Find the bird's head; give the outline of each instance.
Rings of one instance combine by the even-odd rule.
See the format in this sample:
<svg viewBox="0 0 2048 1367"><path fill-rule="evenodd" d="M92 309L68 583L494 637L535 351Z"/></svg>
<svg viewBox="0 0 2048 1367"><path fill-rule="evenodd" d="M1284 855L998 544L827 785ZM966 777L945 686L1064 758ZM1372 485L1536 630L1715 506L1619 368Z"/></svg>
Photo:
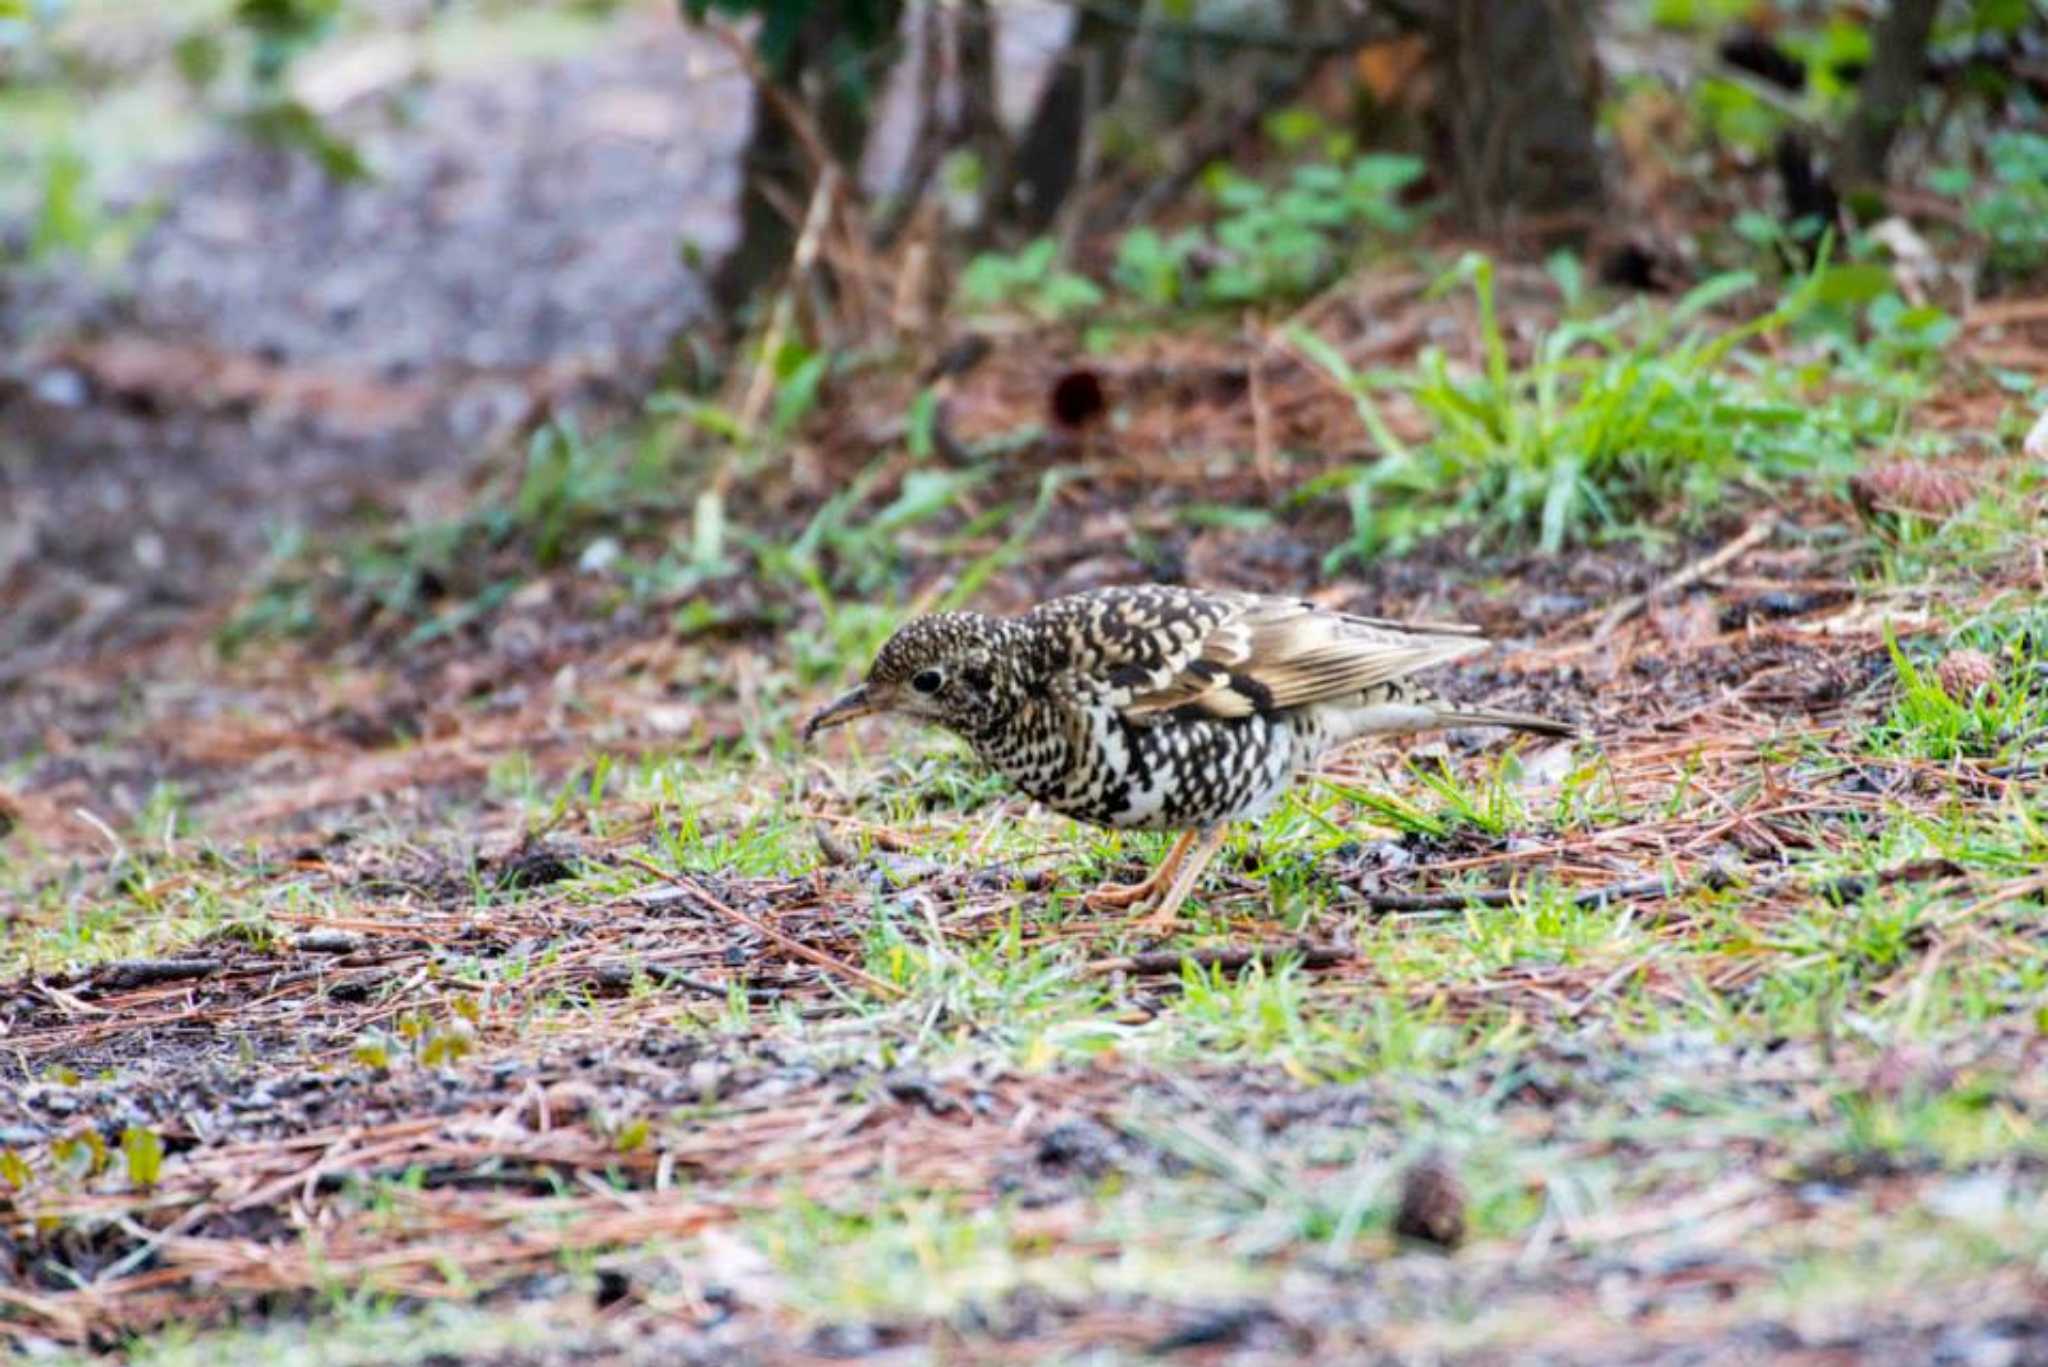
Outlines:
<svg viewBox="0 0 2048 1367"><path fill-rule="evenodd" d="M864 682L812 716L803 727L803 738L810 741L818 732L862 717L892 712L933 722L969 736L987 722L996 706L999 624L976 613L939 613L915 619L896 631L880 650Z"/></svg>

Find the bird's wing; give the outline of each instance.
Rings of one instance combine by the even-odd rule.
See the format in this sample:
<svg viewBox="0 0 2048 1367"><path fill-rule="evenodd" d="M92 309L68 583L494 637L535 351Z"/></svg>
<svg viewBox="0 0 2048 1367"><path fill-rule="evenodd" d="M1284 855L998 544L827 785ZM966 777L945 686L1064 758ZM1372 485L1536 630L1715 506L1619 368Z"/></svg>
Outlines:
<svg viewBox="0 0 2048 1367"><path fill-rule="evenodd" d="M1188 708L1222 719L1286 709L1344 697L1483 649L1476 628L1459 625L1410 624L1338 613L1299 599L1157 587L1104 591L1056 601L1038 611L1064 620L1073 647L1060 691L1118 708L1136 721Z"/></svg>

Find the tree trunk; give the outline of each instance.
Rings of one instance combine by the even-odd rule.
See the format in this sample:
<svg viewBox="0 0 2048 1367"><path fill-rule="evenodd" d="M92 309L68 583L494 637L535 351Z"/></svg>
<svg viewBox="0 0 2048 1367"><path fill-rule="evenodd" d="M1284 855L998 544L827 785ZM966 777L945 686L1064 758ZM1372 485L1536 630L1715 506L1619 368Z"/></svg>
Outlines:
<svg viewBox="0 0 2048 1367"><path fill-rule="evenodd" d="M1445 0L1416 11L1431 45L1436 93L1429 120L1438 165L1445 168L1456 212L1466 224L1482 231L1496 231L1516 220L1570 213L1592 219L1604 197L1595 134L1599 75L1588 22L1589 0Z"/></svg>
<svg viewBox="0 0 2048 1367"><path fill-rule="evenodd" d="M1012 157L1011 173L995 185L990 218L1015 224L1027 234L1040 234L1050 227L1078 177L1089 120L1114 99L1121 82L1132 31L1128 25L1108 18L1093 5L1079 9L1073 34L1055 66Z"/></svg>
<svg viewBox="0 0 2048 1367"><path fill-rule="evenodd" d="M959 137L974 154L983 191L973 232L978 240L990 227L988 221L999 187L1010 184L1010 142L1002 121L996 51L996 18L989 0L966 0L958 12L957 44L959 89Z"/></svg>
<svg viewBox="0 0 2048 1367"><path fill-rule="evenodd" d="M793 93L809 112L832 156L850 171L858 164L875 104L873 94L886 84L892 45L901 17L901 0L882 0L871 12L877 21L874 30L857 32L847 23L850 7L831 3L814 3L793 40L766 68L767 77L783 90ZM808 202L811 173L801 143L765 89L753 93L753 127L743 155L738 241L710 278L711 298L728 321L737 321L740 312L789 261L798 229L779 204L801 206Z"/></svg>
<svg viewBox="0 0 2048 1367"><path fill-rule="evenodd" d="M885 250L895 242L925 198L929 185L957 136L957 126L942 113L944 91L949 82L948 42L940 6L928 2L913 14L917 32L918 57L915 72L917 87L916 122L911 149L897 184L889 191L885 214L872 227L872 242L877 249Z"/></svg>
<svg viewBox="0 0 2048 1367"><path fill-rule="evenodd" d="M782 202L803 202L802 186L807 176L799 140L783 119L765 90L753 91L753 129L742 155L738 239L711 276L709 286L712 300L725 319L734 323L758 290L781 269L793 250L796 230L772 197L779 191Z"/></svg>
<svg viewBox="0 0 2048 1367"><path fill-rule="evenodd" d="M1840 155L1843 187L1851 189L1882 185L1892 144L1918 92L1926 64L1926 52L1939 0L1893 0L1881 21L1875 41L1872 63L1862 82L1858 103L1844 136Z"/></svg>

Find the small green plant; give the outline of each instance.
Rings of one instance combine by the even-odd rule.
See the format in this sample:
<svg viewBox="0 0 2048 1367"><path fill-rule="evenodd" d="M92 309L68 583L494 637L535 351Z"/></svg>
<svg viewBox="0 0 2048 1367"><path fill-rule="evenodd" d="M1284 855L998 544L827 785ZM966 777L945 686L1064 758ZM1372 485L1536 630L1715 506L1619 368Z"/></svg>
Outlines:
<svg viewBox="0 0 2048 1367"><path fill-rule="evenodd" d="M1223 212L1213 228L1213 254L1219 263L1199 278L1199 296L1204 303L1226 305L1301 298L1330 282L1347 266L1352 248L1366 232L1398 233L1410 229L1414 217L1398 203L1398 194L1422 175L1423 163L1412 157L1368 154L1343 165L1316 163L1295 167L1285 186L1276 190L1225 168L1212 178L1211 192Z"/></svg>
<svg viewBox="0 0 2048 1367"><path fill-rule="evenodd" d="M1930 178L1936 190L1969 198L1968 219L1972 227L1987 236L1989 262L1994 269L2015 275L2026 274L2048 263L2048 135L2030 131L2000 133L1990 138L1986 147L1990 185L1983 185L1965 168L1944 168Z"/></svg>
<svg viewBox="0 0 2048 1367"><path fill-rule="evenodd" d="M1207 189L1217 211L1213 224L1165 234L1150 226L1135 227L1121 238L1110 276L1122 300L1155 311L1191 306L1224 308L1303 298L1338 277L1368 233L1396 234L1412 228L1415 216L1399 202L1400 193L1420 177L1424 166L1417 159L1389 154L1297 165L1277 188L1220 164L1207 174ZM1011 255L983 255L970 264L962 279L962 297L974 306L1015 308L1046 321L1063 321L1101 309L1113 301L1096 282L1059 267L1055 241L1046 237Z"/></svg>
<svg viewBox="0 0 2048 1367"><path fill-rule="evenodd" d="M66 142L29 158L25 175L0 165L0 190L8 189L9 179L24 182L15 197L26 197L32 205L25 250L18 256L28 264L40 264L60 258L80 262L96 271L111 271L128 258L136 242L157 219L162 206L152 202L124 210L112 209L102 197L90 161ZM0 263L17 254L10 249L0 253Z"/></svg>
<svg viewBox="0 0 2048 1367"><path fill-rule="evenodd" d="M969 264L960 280L962 298L973 306L1016 308L1046 322L1062 321L1101 307L1107 298L1101 288L1086 277L1062 268L1058 262L1058 244L1053 238L1043 236L1014 254L982 254Z"/></svg>
<svg viewBox="0 0 2048 1367"><path fill-rule="evenodd" d="M160 1181L164 1156L164 1144L154 1130L130 1125L124 1132L121 1143L128 1179L132 1185L145 1189L153 1187Z"/></svg>
<svg viewBox="0 0 2048 1367"><path fill-rule="evenodd" d="M1135 298L1152 307L1167 308L1182 303L1191 261L1205 244L1205 236L1196 229L1185 229L1167 236L1146 225L1128 231L1120 242L1113 276L1117 284Z"/></svg>
<svg viewBox="0 0 2048 1367"><path fill-rule="evenodd" d="M1803 282L1771 312L1718 332L1701 321L1709 310L1757 283L1746 273L1719 277L1698 287L1667 312L1646 315L1638 306L1594 320L1567 322L1536 342L1529 362L1516 368L1497 314L1491 261L1470 255L1445 279L1470 285L1477 308L1481 357L1477 369L1456 368L1439 348L1424 352L1413 371L1356 373L1335 349L1304 329L1291 333L1293 344L1353 392L1361 421L1384 455L1372 464L1343 469L1303 487L1303 498L1342 488L1350 502L1354 536L1330 555L1332 566L1463 524L1536 543L1549 552L1614 532L1639 514L1677 501L1696 515L1734 483L1767 482L1850 465L1856 433L1889 422L1889 413L1860 413L1857 421L1837 402L1814 402L1800 373L1742 349L1800 317L1812 306L1820 273ZM1418 445L1401 440L1381 415L1378 396L1403 394L1433 422L1434 434Z"/></svg>
<svg viewBox="0 0 2048 1367"><path fill-rule="evenodd" d="M1901 691L1889 714L1870 734L1870 749L1880 754L1900 754L1940 761L1968 758L2020 757L2033 752L2048 732L2048 715L2035 686L2039 635L2009 623L2003 630L1987 623L1958 635L1956 642L1991 659L1995 677L1966 691L1954 680L1944 681L1937 669L1918 662L1888 633L1887 642Z"/></svg>
<svg viewBox="0 0 2048 1367"><path fill-rule="evenodd" d="M493 610L538 572L574 562L583 572L624 574L633 567L627 548L659 545L678 506L673 469L679 450L672 428L651 424L631 432L588 438L573 421L561 418L538 429L529 440L517 482L454 519L416 523L344 537L338 545L313 542L296 535L280 538L273 552L274 567L262 590L216 636L226 652L265 635L305 635L317 630L335 608L342 619L384 630L401 629L414 644L456 632Z"/></svg>

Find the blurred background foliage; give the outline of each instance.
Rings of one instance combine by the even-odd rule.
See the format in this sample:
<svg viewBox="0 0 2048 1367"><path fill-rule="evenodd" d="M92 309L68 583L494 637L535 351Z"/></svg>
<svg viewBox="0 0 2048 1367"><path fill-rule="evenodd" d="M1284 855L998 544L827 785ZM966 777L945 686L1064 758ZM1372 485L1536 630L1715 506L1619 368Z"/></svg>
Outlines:
<svg viewBox="0 0 2048 1367"><path fill-rule="evenodd" d="M1501 6L1482 0L1083 0L1025 5L978 0L559 0L181 0L145 11L109 0L0 0L0 306L12 280L89 271L114 281L162 207L127 171L222 131L327 179L338 199L380 175L365 129L403 141L433 83L495 46L557 54L627 21L690 26L703 50L752 77L731 250L706 251L678 226L674 251L702 274L713 312L676 330L645 429L620 439L543 420L522 427L502 498L391 553L358 558L351 594L410 624L434 619L431 599L509 545L538 567L588 562L658 594L732 570L749 534L727 505L803 464L800 439L848 388L920 377L887 431L929 475L907 507L961 507L1010 453L1082 432L1104 404L1086 383L1054 388L1046 420L974 446L946 427L945 397L962 340L1059 332L1091 356L1189 329L1286 345L1355 402L1370 448L1305 478L1285 507L1341 503L1352 526L1328 566L1469 524L1550 549L1609 537L1674 499L1700 517L1730 490L1853 467L1855 447L1889 439L1974 300L2036 288L2048 263L2048 7L2035 0L1608 0ZM1437 283L1431 296L1473 311L1479 364L1428 338L1412 370L1377 372L1326 348L1299 315L1373 266ZM1493 260L1540 263L1563 314L1552 327L1495 317ZM889 545L818 531L802 554L842 556L849 579L782 557L821 593L867 590ZM1425 440L1384 420L1397 407L1429 425ZM282 623L310 620L303 600L261 610ZM402 65L386 56L394 33L412 44ZM678 85L708 79L704 67L677 65ZM1658 303L1615 309L1610 291ZM858 520L835 499L815 515Z"/></svg>
<svg viewBox="0 0 2048 1367"><path fill-rule="evenodd" d="M1322 229L1360 213L1356 190L1420 159L1398 208L1432 205L1482 230L1576 215L1555 238L1584 237L1589 214L1629 184L1690 177L1706 208L1775 215L1795 240L1876 223L1899 193L1945 196L1994 277L2035 270L2048 246L2041 218L2044 7L2036 0L1907 0L1891 5L1668 0L1491 7L1468 0L1407 0L1363 6L1328 0L1081 0L1067 7L889 0L679 0L680 21L734 28L754 50L761 78L745 162L740 244L714 271L714 295L735 316L786 266L821 156L858 169L892 80L916 87L887 179L867 178L867 232L887 247L931 210L951 252L1019 248L1054 231L1062 261L1106 227L1211 212L1234 222L1212 242L1233 260L1206 292L1218 303L1299 291L1326 267ZM10 261L70 251L111 267L149 220L150 205L110 202L100 189L123 164L190 134L192 110L310 159L341 182L372 174L357 144L332 126L333 103L292 76L309 52L386 29L517 22L535 7L603 15L616 5L379 4L364 0L181 0L148 13L99 0L0 0L0 208ZM1195 240L1169 232L1136 241L1107 273L1180 298ZM1779 200L1713 205L1712 170L1772 167ZM1034 29L1045 49L1035 71L1003 70L996 30L1011 22ZM1276 274L1271 261L1297 248L1306 260Z"/></svg>

